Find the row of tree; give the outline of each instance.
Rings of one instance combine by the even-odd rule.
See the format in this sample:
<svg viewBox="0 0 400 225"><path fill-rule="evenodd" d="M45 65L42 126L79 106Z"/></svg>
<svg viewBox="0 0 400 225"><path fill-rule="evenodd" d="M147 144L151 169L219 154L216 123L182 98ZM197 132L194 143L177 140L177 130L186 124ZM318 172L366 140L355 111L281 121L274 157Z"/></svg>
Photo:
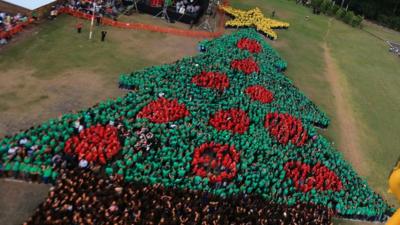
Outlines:
<svg viewBox="0 0 400 225"><path fill-rule="evenodd" d="M338 4L332 0L312 0L311 3L312 8L314 13L319 13L321 12L328 15L333 16L342 21L354 27L359 27L363 21L363 17L359 15L357 15L352 11L348 9L348 7L344 8L342 3L341 5Z"/></svg>
<svg viewBox="0 0 400 225"><path fill-rule="evenodd" d="M321 11L327 14L333 15L354 26L358 26L358 22L361 23L363 17L375 21L384 26L400 31L400 0L311 0L312 7L314 5L314 10ZM357 14L363 16L354 16Z"/></svg>
<svg viewBox="0 0 400 225"><path fill-rule="evenodd" d="M346 5L350 9L357 13L365 16L365 18L376 21L381 24L396 30L400 31L400 0L334 0L341 4Z"/></svg>

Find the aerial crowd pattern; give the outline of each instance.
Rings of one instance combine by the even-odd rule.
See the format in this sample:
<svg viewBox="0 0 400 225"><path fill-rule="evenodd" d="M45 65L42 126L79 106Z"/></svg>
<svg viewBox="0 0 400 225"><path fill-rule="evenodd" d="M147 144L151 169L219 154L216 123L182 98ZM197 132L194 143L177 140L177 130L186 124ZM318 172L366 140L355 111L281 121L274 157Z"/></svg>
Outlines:
<svg viewBox="0 0 400 225"><path fill-rule="evenodd" d="M272 29L280 29L289 27L289 23L284 22L269 18L265 17L261 10L257 7L253 9L246 11L239 9L237 9L227 5L223 5L219 7L226 13L234 18L228 21L224 24L228 27L235 27L239 28L248 27L254 27L258 31L264 34L271 39L277 39L277 33Z"/></svg>
<svg viewBox="0 0 400 225"><path fill-rule="evenodd" d="M126 96L103 102L74 114L65 114L59 118L50 120L38 126L3 139L0 143L0 161L5 171L13 171L56 179L65 159L76 166L83 160L91 166L100 165L105 174L122 176L127 183L160 184L168 188L199 190L224 198L248 194L270 202L292 206L299 203L327 206L342 217L378 221L384 221L394 210L360 178L338 151L331 146L329 141L319 134L317 127L326 128L330 122L326 115L297 88L292 83L282 72L286 69L287 64L254 29L244 29L234 33L199 43L207 50L194 57L186 57L172 64L151 67L134 73L121 75L119 82L120 87L131 90Z"/></svg>

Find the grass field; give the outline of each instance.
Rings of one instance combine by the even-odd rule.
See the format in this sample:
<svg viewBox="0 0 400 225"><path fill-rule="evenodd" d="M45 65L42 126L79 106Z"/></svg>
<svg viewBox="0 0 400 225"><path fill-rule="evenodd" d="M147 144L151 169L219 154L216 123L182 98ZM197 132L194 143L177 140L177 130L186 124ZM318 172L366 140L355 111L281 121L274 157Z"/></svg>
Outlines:
<svg viewBox="0 0 400 225"><path fill-rule="evenodd" d="M233 6L248 9L258 5L267 16L274 10L279 18L292 24L288 30L278 31L278 40L271 42L288 63L287 75L294 81L296 85L327 113L332 120L331 125L324 133L354 166L358 173L367 179L372 188L384 196L390 203L395 204L394 199L386 193L389 172L399 156L400 139L396 137L400 132L400 117L396 115L400 110L400 67L399 58L389 53L388 48L384 42L371 35L367 31L386 39L400 42L400 34L369 23L365 24L364 30L352 28L341 22L322 15L313 15L310 10L292 1L282 0L231 0ZM95 35L96 41L87 41L87 25L84 34L79 35L74 30L75 18L63 16L32 30L32 35L0 51L0 136L11 133L62 113L87 107L103 99L124 94L117 87L117 78L120 73L132 71L151 65L171 62L182 57L195 54L197 40L148 32L120 30L112 28L105 28L110 32L106 44L98 41L99 29ZM335 219L334 224L366 224Z"/></svg>

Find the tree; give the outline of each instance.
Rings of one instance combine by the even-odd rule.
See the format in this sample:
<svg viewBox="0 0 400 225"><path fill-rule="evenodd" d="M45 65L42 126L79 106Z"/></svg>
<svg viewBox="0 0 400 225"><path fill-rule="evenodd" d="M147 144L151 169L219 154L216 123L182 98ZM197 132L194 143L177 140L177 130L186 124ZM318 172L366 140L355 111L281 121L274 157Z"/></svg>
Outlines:
<svg viewBox="0 0 400 225"><path fill-rule="evenodd" d="M344 16L343 19L344 22L348 24L352 25L353 19L355 16L355 14L351 11L347 11Z"/></svg>
<svg viewBox="0 0 400 225"><path fill-rule="evenodd" d="M336 18L338 19L342 19L346 13L346 12L343 8L339 8L336 13Z"/></svg>
<svg viewBox="0 0 400 225"><path fill-rule="evenodd" d="M320 10L324 13L328 13L328 11L332 4L330 0L323 0L323 1L320 8L322 9Z"/></svg>
<svg viewBox="0 0 400 225"><path fill-rule="evenodd" d="M350 24L354 27L360 27L363 20L363 17L359 15L358 15L354 17L352 23Z"/></svg>
<svg viewBox="0 0 400 225"><path fill-rule="evenodd" d="M335 16L337 11L341 8L337 5L335 4L334 4L329 8L328 13L330 16Z"/></svg>
<svg viewBox="0 0 400 225"><path fill-rule="evenodd" d="M319 9L321 5L323 0L312 0L311 2L311 6L315 9Z"/></svg>
<svg viewBox="0 0 400 225"><path fill-rule="evenodd" d="M357 14L362 15L366 18L377 22L388 27L400 30L400 26L398 25L398 21L397 17L400 17L400 1L398 0L350 0L335 0L336 3L342 5L342 7L346 6L350 10Z"/></svg>

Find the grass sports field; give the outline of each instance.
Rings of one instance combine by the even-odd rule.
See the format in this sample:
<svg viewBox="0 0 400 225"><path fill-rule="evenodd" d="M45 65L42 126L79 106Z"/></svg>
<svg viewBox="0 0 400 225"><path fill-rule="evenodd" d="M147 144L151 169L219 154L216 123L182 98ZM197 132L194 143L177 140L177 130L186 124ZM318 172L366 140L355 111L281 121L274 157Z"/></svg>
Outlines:
<svg viewBox="0 0 400 225"><path fill-rule="evenodd" d="M386 43L370 34L370 32L384 39L400 42L400 34L365 22L365 30L355 29L337 20L324 16L313 15L310 10L292 1L282 0L231 0L232 6L247 9L257 6L268 16L275 10L278 18L291 24L287 31L278 31L278 40L270 42L288 63L287 76L332 118L330 127L324 132L335 144L360 175L366 178L373 189L384 196L391 203L396 203L386 192L389 172L399 156L398 149L400 141L397 136L400 131L400 118L396 115L400 110L400 95L398 87L400 83L400 60L389 52ZM0 136L10 134L66 112L90 106L101 100L122 95L124 91L118 90L117 83L119 74L138 70L147 66L171 62L183 57L195 54L198 40L155 33L107 28L108 34L106 43L101 43L98 36L91 43L87 39L87 23L82 34L77 34L74 29L76 19L69 16L61 16L55 20L29 30L30 34L14 43L0 50ZM334 224L367 224L338 220ZM0 189L6 189L7 182L0 182ZM43 186L34 186L33 189L43 189ZM10 193L10 198L21 195ZM20 223L25 218L19 218L15 223ZM13 210L19 207L11 207L6 210ZM0 219L0 224L6 223Z"/></svg>

